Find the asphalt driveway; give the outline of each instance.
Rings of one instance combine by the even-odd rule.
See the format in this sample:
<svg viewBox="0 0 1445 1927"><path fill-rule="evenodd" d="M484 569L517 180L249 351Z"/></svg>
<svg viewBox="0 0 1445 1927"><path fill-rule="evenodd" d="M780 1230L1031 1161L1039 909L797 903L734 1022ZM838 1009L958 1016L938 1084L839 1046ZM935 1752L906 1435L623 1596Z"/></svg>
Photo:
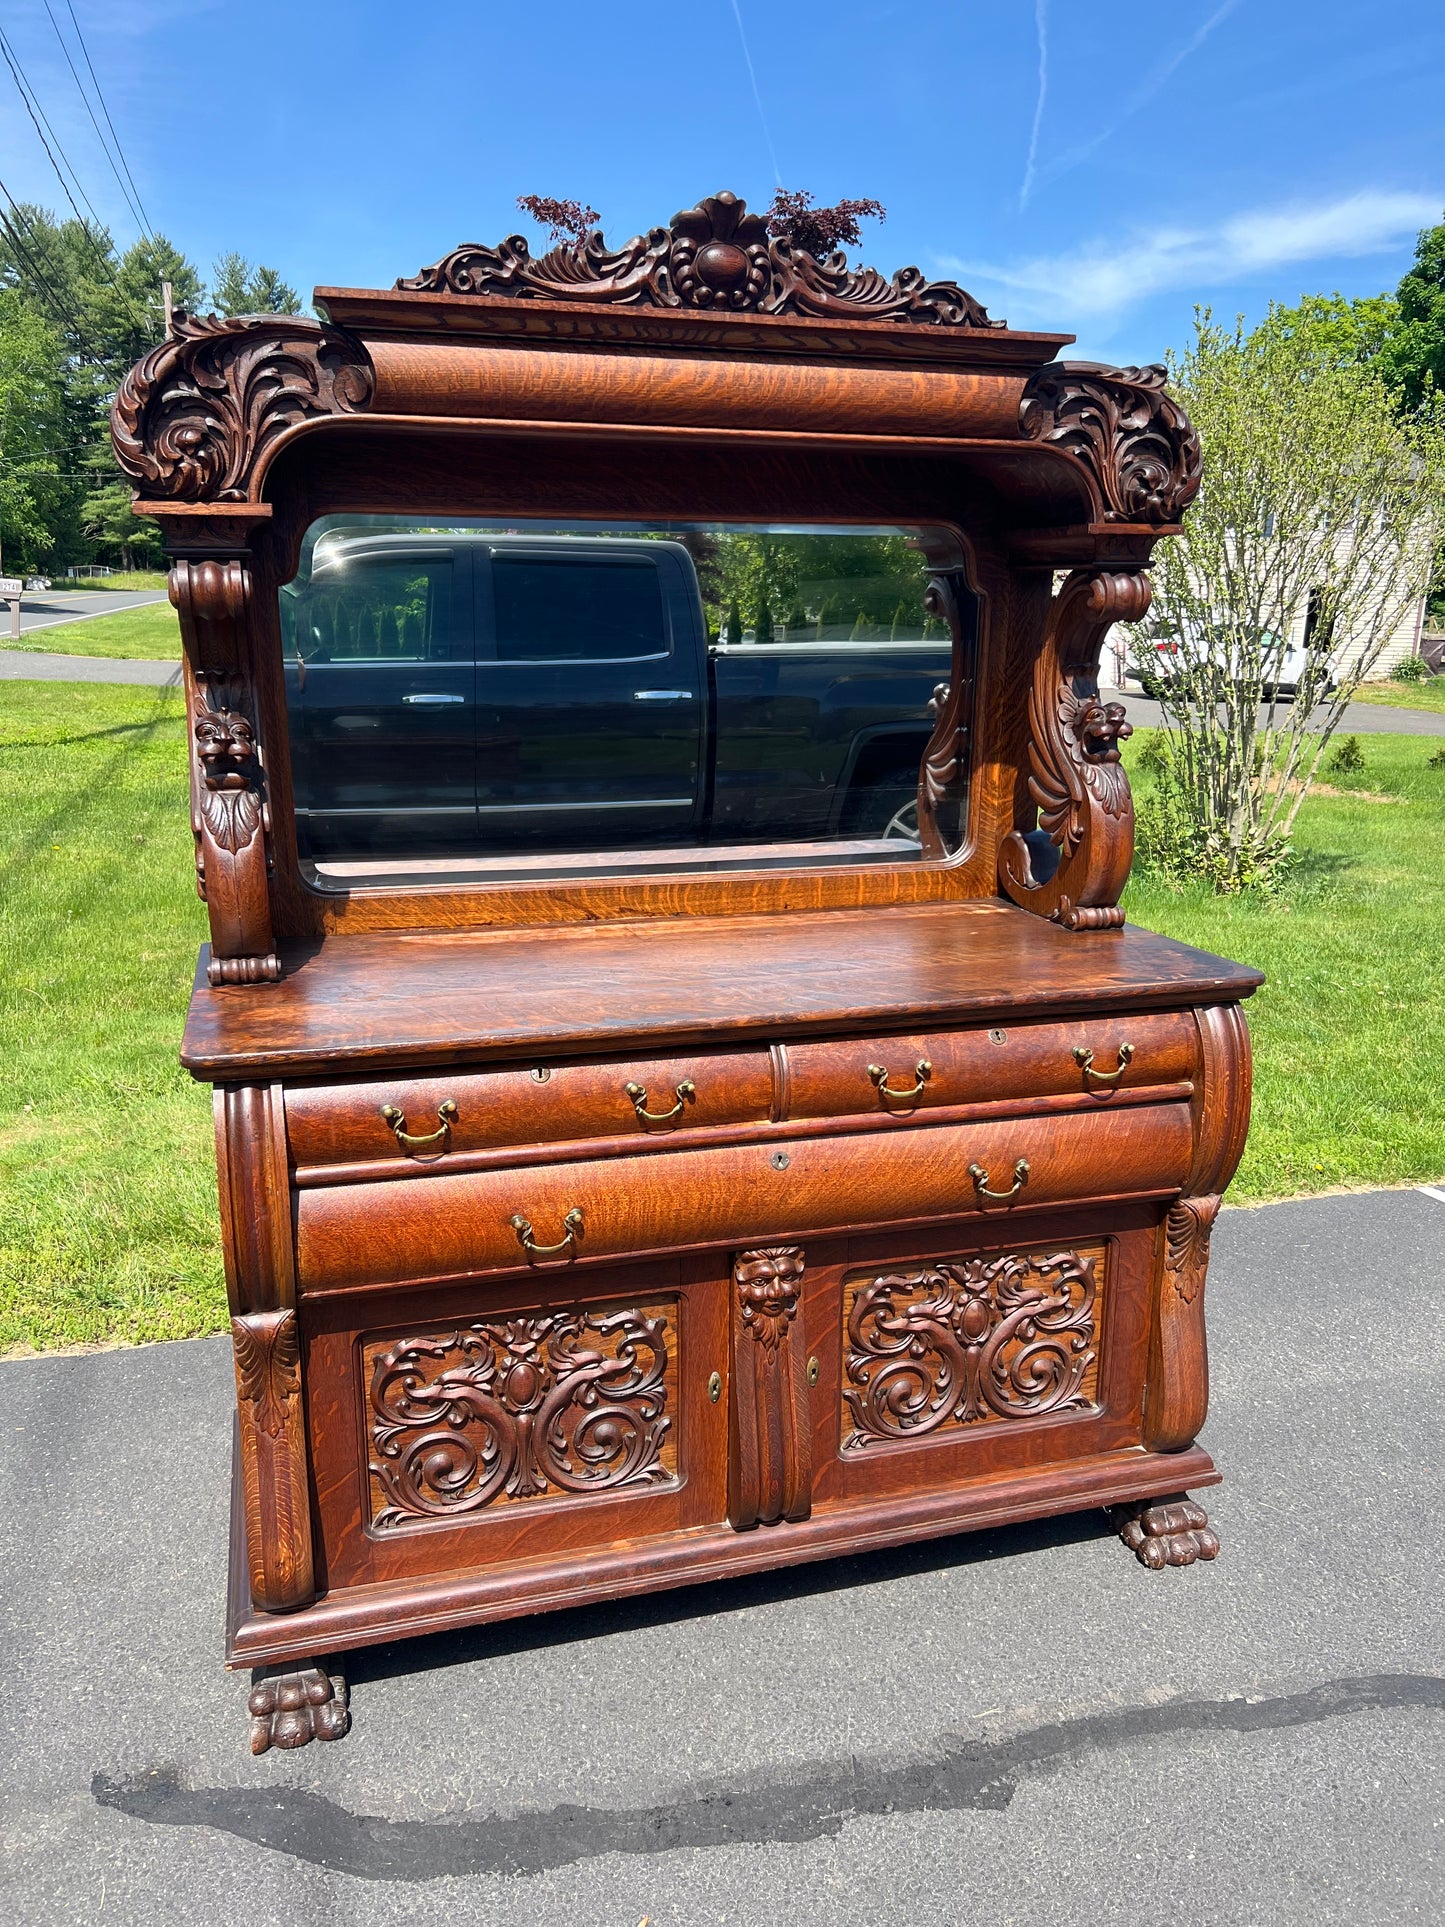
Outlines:
<svg viewBox="0 0 1445 1927"><path fill-rule="evenodd" d="M1387 1923L1439 1921L1445 1870L1445 1618L1440 1611L1445 1325L1435 1310L1445 1245L1445 1198L1410 1192L1336 1197L1221 1215L1209 1287L1215 1399L1205 1437L1228 1481L1206 1498L1224 1544L1216 1564L1154 1574L1135 1565L1096 1513L352 1656L354 1732L342 1743L252 1759L246 1749L245 1682L219 1665L232 1378L225 1340L0 1365L0 1732L3 1736L0 1915L28 1923L459 1923L530 1927L917 1923Z"/></svg>

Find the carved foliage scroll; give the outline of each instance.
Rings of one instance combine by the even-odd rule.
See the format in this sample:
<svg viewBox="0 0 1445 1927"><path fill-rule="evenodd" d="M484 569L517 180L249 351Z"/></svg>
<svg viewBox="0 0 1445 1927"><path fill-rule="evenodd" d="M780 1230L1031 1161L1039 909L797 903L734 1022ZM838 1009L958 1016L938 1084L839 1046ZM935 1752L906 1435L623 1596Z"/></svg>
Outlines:
<svg viewBox="0 0 1445 1927"><path fill-rule="evenodd" d="M953 664L949 682L936 687L931 704L935 724L920 767L917 813L923 856L936 859L949 855L962 841L968 769L968 742L972 709L974 625L971 593L963 582L950 574L931 577L925 592L924 607L928 617L946 623L953 643Z"/></svg>
<svg viewBox="0 0 1445 1927"><path fill-rule="evenodd" d="M1134 813L1128 781L1120 759L1119 743L1132 733L1121 704L1102 702L1097 681L1100 649L1114 621L1139 621L1149 607L1150 585L1141 573L1077 570L1068 577L1054 598L1044 642L1035 666L1029 704L1029 796L1037 814L1037 827L1020 827L1005 838L1000 854L1000 887L1014 901L1073 930L1117 927L1125 920L1117 902L1129 873L1134 843Z"/></svg>
<svg viewBox="0 0 1445 1927"><path fill-rule="evenodd" d="M362 344L344 331L298 316L241 317L193 316L177 309L166 341L138 362L122 383L112 408L112 439L118 463L145 499L191 502L241 503L256 500L259 472L276 441L294 426L309 419L366 410L375 385L371 363Z"/></svg>
<svg viewBox="0 0 1445 1927"><path fill-rule="evenodd" d="M1101 498L1105 521L1159 526L1176 523L1196 494L1203 476L1200 441L1181 406L1166 393L1167 370L1162 364L1121 369L1086 363L1054 363L1038 371L1029 381L1021 403L1020 426L1026 437L1067 451L1086 467Z"/></svg>
<svg viewBox="0 0 1445 1927"><path fill-rule="evenodd" d="M1063 1252L955 1259L909 1273L864 1276L851 1281L846 1312L846 1363L844 1452L857 1452L882 1441L907 1441L986 1420L1015 1420L1093 1405L1096 1387L1103 1253Z"/></svg>
<svg viewBox="0 0 1445 1927"><path fill-rule="evenodd" d="M239 1441L251 1587L254 1604L263 1610L280 1611L307 1603L315 1593L305 1433L302 1411L300 1338L295 1311L288 1308L233 1317L232 1332L240 1423Z"/></svg>
<svg viewBox="0 0 1445 1927"><path fill-rule="evenodd" d="M676 1307L666 1304L606 1311L564 1311L477 1322L439 1334L417 1335L366 1348L374 1529L388 1533L426 1521L466 1518L498 1503L620 1491L671 1484L677 1476L671 1403L675 1403Z"/></svg>
<svg viewBox="0 0 1445 1927"><path fill-rule="evenodd" d="M822 262L767 233L766 223L733 194L723 191L614 251L606 248L599 234L580 248L563 244L535 260L523 236L511 236L494 246L466 243L414 277L396 282L400 290L499 297L798 316L835 320L868 320L979 329L999 327L973 297L953 282L929 282L916 267L903 268L888 279L870 267L852 269L840 251Z"/></svg>
<svg viewBox="0 0 1445 1927"><path fill-rule="evenodd" d="M797 1247L771 1247L741 1252L734 1263L732 1407L729 1464L729 1518L738 1530L807 1517L811 1508L812 1462L805 1345L797 1317L804 1270L803 1252Z"/></svg>
<svg viewBox="0 0 1445 1927"><path fill-rule="evenodd" d="M1164 1263L1151 1340L1145 1404L1145 1442L1152 1451L1182 1450L1194 1441L1207 1416L1209 1389L1208 1359L1203 1296L1212 1229L1221 1201L1216 1194L1182 1197L1169 1210L1164 1225Z"/></svg>

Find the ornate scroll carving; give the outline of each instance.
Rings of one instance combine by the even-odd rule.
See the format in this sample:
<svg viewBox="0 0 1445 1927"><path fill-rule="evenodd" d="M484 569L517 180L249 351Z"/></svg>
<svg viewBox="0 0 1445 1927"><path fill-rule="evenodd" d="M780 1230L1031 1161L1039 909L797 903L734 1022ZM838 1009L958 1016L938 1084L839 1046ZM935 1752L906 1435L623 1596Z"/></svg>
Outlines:
<svg viewBox="0 0 1445 1927"><path fill-rule="evenodd" d="M856 1452L878 1442L919 1439L950 1425L1034 1417L1069 1408L1089 1408L1095 1397L1101 1253L1065 1252L951 1260L912 1273L862 1277L854 1283L848 1310L845 1407L854 1424L841 1449Z"/></svg>
<svg viewBox="0 0 1445 1927"><path fill-rule="evenodd" d="M782 239L769 238L765 222L732 193L722 192L676 214L668 228L657 227L611 251L597 234L581 248L563 244L534 260L524 237L515 234L494 246L466 243L396 287L422 292L626 305L641 308L683 308L981 329L1000 327L971 295L952 282L928 282L917 267L904 268L888 279L870 267L851 269L841 251L821 262Z"/></svg>
<svg viewBox="0 0 1445 1927"><path fill-rule="evenodd" d="M1167 1565L1182 1566L1217 1557L1221 1547L1203 1508L1183 1493L1168 1497L1109 1509L1122 1540L1144 1566L1157 1570Z"/></svg>
<svg viewBox="0 0 1445 1927"><path fill-rule="evenodd" d="M277 1612L307 1603L315 1593L305 1433L302 1413L300 1340L295 1311L289 1308L234 1317L231 1324L238 1397L241 1471L252 1596L258 1608Z"/></svg>
<svg viewBox="0 0 1445 1927"><path fill-rule="evenodd" d="M676 1342L671 1305L603 1311L570 1311L479 1322L438 1335L408 1336L393 1344L368 1347L374 1528L385 1532L416 1525L417 1521L465 1517L496 1503L655 1486L675 1480L676 1460L668 1406Z"/></svg>
<svg viewBox="0 0 1445 1927"><path fill-rule="evenodd" d="M812 1462L805 1347L796 1318L804 1270L804 1254L798 1247L773 1247L741 1252L734 1262L733 1366L729 1472L729 1518L738 1530L808 1517L811 1506Z"/></svg>
<svg viewBox="0 0 1445 1927"><path fill-rule="evenodd" d="M1000 854L1000 886L1014 901L1073 930L1117 927L1125 920L1118 903L1133 858L1134 809L1118 746L1131 732L1120 704L1100 701L1097 679L1100 649L1113 622L1140 620L1149 607L1150 587L1143 574L1077 570L1068 577L1054 598L1045 640L1035 666L1029 706L1029 795L1037 811L1038 829L1017 829L1005 838Z"/></svg>
<svg viewBox="0 0 1445 1927"><path fill-rule="evenodd" d="M375 379L362 343L343 331L299 316L238 317L193 316L176 309L167 340L137 363L120 385L112 410L112 441L121 470L133 478L143 499L176 501L245 502L256 500L259 472L278 439L303 420L364 410L370 405Z"/></svg>
<svg viewBox="0 0 1445 1927"><path fill-rule="evenodd" d="M1200 442L1182 407L1166 393L1167 369L1162 365L1116 369L1089 363L1053 363L1032 375L1021 400L1020 427L1026 437L1066 450L1086 467L1102 500L1103 520L1159 526L1176 523L1196 494L1203 474Z"/></svg>
<svg viewBox="0 0 1445 1927"><path fill-rule="evenodd" d="M1179 1199L1169 1210L1164 1225L1163 1273L1156 1299L1145 1398L1145 1443L1154 1451L1180 1450L1193 1443L1207 1416L1209 1389L1208 1357L1203 1298L1212 1229L1221 1200L1213 1193Z"/></svg>
<svg viewBox="0 0 1445 1927"><path fill-rule="evenodd" d="M256 1670L248 1702L251 1719L250 1747L253 1755L263 1754L273 1746L291 1751L314 1740L329 1741L344 1737L350 1726L346 1682L337 1671L319 1666L297 1667L293 1665Z"/></svg>
<svg viewBox="0 0 1445 1927"><path fill-rule="evenodd" d="M924 608L929 617L947 624L953 644L953 668L949 682L937 686L930 704L935 726L921 762L918 795L918 820L923 855L934 859L947 856L962 840L962 810L966 805L967 753L973 690L972 637L964 638L959 583L948 575L932 576L924 593Z"/></svg>

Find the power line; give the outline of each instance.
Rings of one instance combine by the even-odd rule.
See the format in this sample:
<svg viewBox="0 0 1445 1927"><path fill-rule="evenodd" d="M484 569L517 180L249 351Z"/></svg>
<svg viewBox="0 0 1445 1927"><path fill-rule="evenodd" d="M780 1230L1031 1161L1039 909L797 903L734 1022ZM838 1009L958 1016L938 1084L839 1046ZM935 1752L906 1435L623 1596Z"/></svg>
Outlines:
<svg viewBox="0 0 1445 1927"><path fill-rule="evenodd" d="M121 286L107 257L102 253L93 231L82 216L48 141L45 130L49 129L55 145L71 174L96 227L108 233L85 193L77 175L47 119L4 34L0 30L0 52L11 72L33 124L80 227L99 266L104 270L116 292L125 304L138 328L146 331L152 324L138 312Z"/></svg>
<svg viewBox="0 0 1445 1927"><path fill-rule="evenodd" d="M149 225L137 200L132 198L108 145L50 4L50 0L44 0L45 8L101 147L129 209L140 225L143 233L149 233ZM104 101L102 96L101 104L104 109Z"/></svg>
<svg viewBox="0 0 1445 1927"><path fill-rule="evenodd" d="M23 232L31 242L36 239L33 231L24 229L21 207L1 180L0 189L14 214L14 222L8 215L0 214L0 224L25 269L48 297L56 318L81 340L84 332L65 300L57 293L45 274L36 265L21 237ZM47 256L47 266L54 266Z"/></svg>
<svg viewBox="0 0 1445 1927"><path fill-rule="evenodd" d="M73 0L67 0L67 5L78 42L86 63L95 91L114 141L115 149L135 197L135 203L140 212L146 232L153 235L154 229L147 216L132 173L125 155L97 77L74 9Z"/></svg>

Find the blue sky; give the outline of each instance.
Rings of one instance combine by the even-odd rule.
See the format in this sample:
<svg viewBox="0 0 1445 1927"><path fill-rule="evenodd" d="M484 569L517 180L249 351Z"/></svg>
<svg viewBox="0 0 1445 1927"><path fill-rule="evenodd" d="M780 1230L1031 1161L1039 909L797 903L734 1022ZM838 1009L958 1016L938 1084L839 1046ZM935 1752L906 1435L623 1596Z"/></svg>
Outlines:
<svg viewBox="0 0 1445 1927"><path fill-rule="evenodd" d="M873 195L889 208L885 227L869 227L863 258L888 271L908 262L957 279L1015 325L1076 331L1079 356L1148 361L1187 340L1196 301L1227 317L1317 289L1369 294L1393 286L1410 262L1416 230L1445 210L1445 10L1437 0L1176 0L1165 6L1109 0L923 0L885 6L853 0L411 0L72 0L149 219L205 267L228 246L277 267L308 296L313 285L386 286L464 240L491 241L525 226L514 197L527 191L591 200L614 244L723 186L765 203L778 179L827 199ZM40 0L9 0L3 26L90 198L123 242L135 232ZM0 68L0 177L13 195L64 209L64 200L7 72ZM50 3L68 33L66 0Z"/></svg>

